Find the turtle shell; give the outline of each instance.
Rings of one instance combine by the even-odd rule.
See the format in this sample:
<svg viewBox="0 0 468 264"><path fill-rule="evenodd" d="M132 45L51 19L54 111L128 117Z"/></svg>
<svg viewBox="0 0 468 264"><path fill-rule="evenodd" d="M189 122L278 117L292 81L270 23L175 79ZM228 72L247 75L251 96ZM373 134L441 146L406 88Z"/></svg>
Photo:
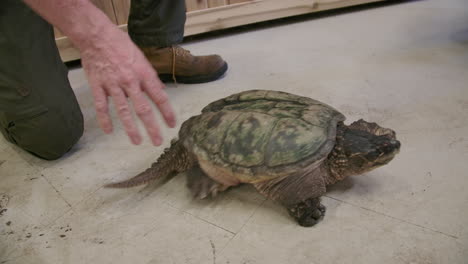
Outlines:
<svg viewBox="0 0 468 264"><path fill-rule="evenodd" d="M201 165L215 167L217 171L227 173L243 182L253 183L289 174L318 164L324 160L333 148L335 141L337 123L346 120L344 116L332 107L313 99L283 92L262 90L251 90L232 95L209 104L202 110L202 114L191 118L182 125L180 136L184 144L197 158Z"/></svg>

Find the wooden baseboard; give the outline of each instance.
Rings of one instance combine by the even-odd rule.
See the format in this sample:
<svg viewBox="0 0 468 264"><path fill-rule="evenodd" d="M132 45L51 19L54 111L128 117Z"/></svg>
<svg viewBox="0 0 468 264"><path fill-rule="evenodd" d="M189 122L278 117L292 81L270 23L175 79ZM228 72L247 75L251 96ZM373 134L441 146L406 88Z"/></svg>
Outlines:
<svg viewBox="0 0 468 264"><path fill-rule="evenodd" d="M187 14L186 35L192 35L232 27L270 20L309 13L367 3L380 1L384 0L287 0L256 0L248 2L203 10L191 12Z"/></svg>
<svg viewBox="0 0 468 264"><path fill-rule="evenodd" d="M196 11L187 12L187 19L185 27L185 36L193 35L222 29L264 21L298 15L357 5L361 4L382 1L386 0L252 0L254 1L245 2L212 8ZM63 61L75 60L80 58L80 54L73 46L67 37L62 37L55 39ZM123 30L127 31L127 24L118 26Z"/></svg>

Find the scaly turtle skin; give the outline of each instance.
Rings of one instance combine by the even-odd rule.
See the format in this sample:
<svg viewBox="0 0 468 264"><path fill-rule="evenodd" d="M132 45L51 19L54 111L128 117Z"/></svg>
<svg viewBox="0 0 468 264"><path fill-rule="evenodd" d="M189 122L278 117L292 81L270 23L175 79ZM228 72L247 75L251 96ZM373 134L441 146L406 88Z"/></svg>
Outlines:
<svg viewBox="0 0 468 264"><path fill-rule="evenodd" d="M183 123L178 137L151 168L129 180L108 185L108 187L123 188L143 184L154 179L193 169L188 175L188 186L196 197L204 198L242 183L252 184L265 196L281 203L298 222L301 226L312 226L323 217L326 208L320 204L320 196L326 192L326 186L351 175L360 174L388 163L398 153L400 145L391 129L380 128L377 124L360 120L348 126L344 125L345 116L328 105L309 98L278 91L252 90L232 95L214 102L205 107L200 115L194 116Z"/></svg>

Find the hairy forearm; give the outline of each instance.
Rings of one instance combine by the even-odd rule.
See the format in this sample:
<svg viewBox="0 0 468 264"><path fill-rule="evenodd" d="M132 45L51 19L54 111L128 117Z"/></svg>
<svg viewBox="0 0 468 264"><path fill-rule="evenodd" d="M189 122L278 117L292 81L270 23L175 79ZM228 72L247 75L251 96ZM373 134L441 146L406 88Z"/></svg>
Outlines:
<svg viewBox="0 0 468 264"><path fill-rule="evenodd" d="M115 28L115 25L109 20L107 16L92 3L88 0L22 0L28 5L50 23L62 31L72 42L78 49L82 50L98 42L100 38L104 36L106 32Z"/></svg>

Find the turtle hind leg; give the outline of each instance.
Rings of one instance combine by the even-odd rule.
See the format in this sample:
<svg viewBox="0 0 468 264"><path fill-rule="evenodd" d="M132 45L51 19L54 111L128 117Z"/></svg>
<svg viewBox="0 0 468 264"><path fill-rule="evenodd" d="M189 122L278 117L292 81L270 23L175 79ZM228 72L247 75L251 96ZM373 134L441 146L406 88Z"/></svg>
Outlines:
<svg viewBox="0 0 468 264"><path fill-rule="evenodd" d="M320 202L321 200L319 196L315 198L309 198L302 202L296 204L292 206L287 207L289 213L298 223L300 225L304 227L310 227L318 223L324 217L326 209Z"/></svg>
<svg viewBox="0 0 468 264"><path fill-rule="evenodd" d="M225 185L214 180L202 171L200 167L195 167L187 172L187 186L191 191L194 197L199 199L203 199L209 197L215 197L219 193L229 188L230 186Z"/></svg>

